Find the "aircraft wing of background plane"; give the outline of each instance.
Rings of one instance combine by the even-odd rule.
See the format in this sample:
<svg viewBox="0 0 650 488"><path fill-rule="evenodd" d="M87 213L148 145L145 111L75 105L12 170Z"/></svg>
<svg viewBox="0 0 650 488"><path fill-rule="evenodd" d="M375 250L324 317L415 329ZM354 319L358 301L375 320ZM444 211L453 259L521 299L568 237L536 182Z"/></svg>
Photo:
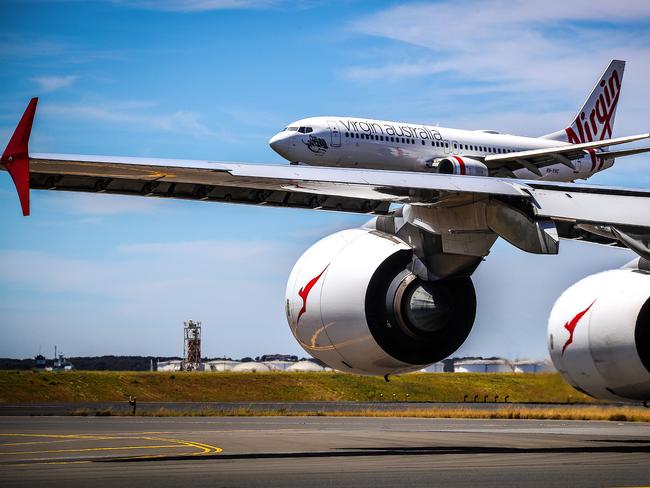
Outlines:
<svg viewBox="0 0 650 488"><path fill-rule="evenodd" d="M567 144L549 148L512 152L503 154L487 155L484 159L485 163L492 172L497 172L501 169L512 171L523 168L541 176L540 168L561 163L575 169L572 161L579 159L590 153L594 156L594 164L597 158L604 158L608 159L632 155L650 151L650 147L630 149L615 152L609 151L596 151L596 149L639 141L650 137L650 132L638 135L615 138L577 144Z"/></svg>

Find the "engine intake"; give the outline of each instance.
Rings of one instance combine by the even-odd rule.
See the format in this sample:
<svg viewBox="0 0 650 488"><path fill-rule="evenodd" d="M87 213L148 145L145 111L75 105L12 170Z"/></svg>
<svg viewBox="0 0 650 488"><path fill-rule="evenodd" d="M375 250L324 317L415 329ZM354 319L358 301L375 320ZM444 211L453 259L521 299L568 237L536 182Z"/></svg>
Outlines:
<svg viewBox="0 0 650 488"><path fill-rule="evenodd" d="M307 352L335 369L363 374L384 375L418 370L450 355L462 345L472 328L476 311L476 299L473 284L468 276L427 283L408 271L412 250L406 243L392 235L366 229L355 229L340 232L327 237L315 244L297 262L290 276L287 288L287 318L294 336Z"/></svg>
<svg viewBox="0 0 650 488"><path fill-rule="evenodd" d="M620 269L608 271L587 277L567 289L556 302L550 315L548 329L548 345L553 363L568 383L583 392L597 398L621 401L650 401L650 273L637 269Z"/></svg>

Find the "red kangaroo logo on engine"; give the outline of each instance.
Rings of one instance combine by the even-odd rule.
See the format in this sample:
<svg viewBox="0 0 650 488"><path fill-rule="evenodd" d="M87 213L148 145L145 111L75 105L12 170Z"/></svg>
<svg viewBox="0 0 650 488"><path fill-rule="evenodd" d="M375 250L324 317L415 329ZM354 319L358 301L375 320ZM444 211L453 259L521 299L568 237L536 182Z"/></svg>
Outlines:
<svg viewBox="0 0 650 488"><path fill-rule="evenodd" d="M562 351L562 355L563 355L568 346L573 343L573 338L575 329L579 322L582 318L590 309L596 301L595 299L586 309L580 312L573 317L569 322L565 323L564 328L570 333L569 337L563 347Z"/></svg>
<svg viewBox="0 0 650 488"><path fill-rule="evenodd" d="M597 100L589 114L582 112L577 116L573 124L565 130L568 138L568 142L575 144L610 138L612 134L612 119L615 112L621 89L620 77L617 71L613 70L612 74L607 81L603 79L599 84L601 90Z"/></svg>
<svg viewBox="0 0 650 488"><path fill-rule="evenodd" d="M300 309L296 323L298 323L301 317L306 311L307 300L308 296L312 289L321 277L325 272L329 265L329 263L323 270L320 274L310 280L304 287L299 290L298 294L303 302L301 310Z"/></svg>

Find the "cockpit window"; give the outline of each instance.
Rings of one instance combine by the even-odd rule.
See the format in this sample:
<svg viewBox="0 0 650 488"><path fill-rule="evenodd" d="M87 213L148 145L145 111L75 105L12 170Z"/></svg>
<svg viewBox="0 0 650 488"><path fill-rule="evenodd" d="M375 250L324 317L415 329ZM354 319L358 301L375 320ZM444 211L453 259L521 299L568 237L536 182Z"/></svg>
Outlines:
<svg viewBox="0 0 650 488"><path fill-rule="evenodd" d="M298 127L291 127L291 126L286 128L287 131L298 131Z"/></svg>
<svg viewBox="0 0 650 488"><path fill-rule="evenodd" d="M311 127L301 127L297 130L301 133L309 133L313 132L313 128Z"/></svg>

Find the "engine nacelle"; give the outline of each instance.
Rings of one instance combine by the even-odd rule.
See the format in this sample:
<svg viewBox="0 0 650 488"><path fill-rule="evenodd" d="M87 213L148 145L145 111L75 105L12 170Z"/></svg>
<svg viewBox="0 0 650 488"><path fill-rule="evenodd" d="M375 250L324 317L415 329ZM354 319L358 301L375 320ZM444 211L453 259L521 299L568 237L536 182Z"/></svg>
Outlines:
<svg viewBox="0 0 650 488"><path fill-rule="evenodd" d="M650 401L650 273L636 269L619 269L592 275L578 282L565 291L556 302L550 315L548 327L548 345L552 361L565 380L575 388L593 397L618 401Z"/></svg>
<svg viewBox="0 0 650 488"><path fill-rule="evenodd" d="M447 357L460 347L470 333L476 313L476 299L473 285L469 276L426 283L406 269L411 261L412 248L393 235L367 229L353 229L336 233L321 240L307 250L294 266L287 285L286 313L290 327L296 339L309 354L337 370L372 375L384 375L414 371Z"/></svg>
<svg viewBox="0 0 650 488"><path fill-rule="evenodd" d="M437 172L443 174L445 174L479 176L489 176L488 167L480 161L465 157L455 156L451 156L446 158L438 160L433 165Z"/></svg>

